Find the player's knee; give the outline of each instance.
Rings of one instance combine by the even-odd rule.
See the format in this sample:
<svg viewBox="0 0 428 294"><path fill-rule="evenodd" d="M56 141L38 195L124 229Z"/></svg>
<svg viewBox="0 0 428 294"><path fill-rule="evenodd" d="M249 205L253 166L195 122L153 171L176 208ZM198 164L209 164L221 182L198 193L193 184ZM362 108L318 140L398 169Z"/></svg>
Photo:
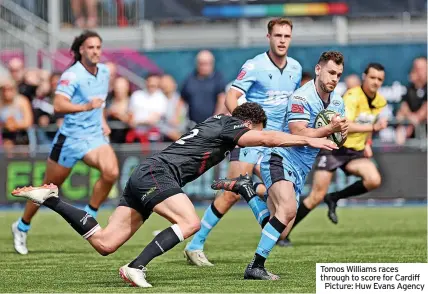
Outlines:
<svg viewBox="0 0 428 294"><path fill-rule="evenodd" d="M289 205L282 207L281 208L276 210L276 215L279 221L280 221L286 225L295 218L296 214L296 206L294 202L294 207L292 207Z"/></svg>
<svg viewBox="0 0 428 294"><path fill-rule="evenodd" d="M118 247L111 244L109 244L105 242L100 242L98 247L97 250L99 254L103 256L107 256L115 252L118 248Z"/></svg>
<svg viewBox="0 0 428 294"><path fill-rule="evenodd" d="M119 175L119 170L116 166L115 168L107 169L103 171L102 172L102 178L106 181L110 183L114 183L117 179Z"/></svg>
<svg viewBox="0 0 428 294"><path fill-rule="evenodd" d="M372 190L378 188L381 184L381 178L380 174L376 173L378 174L374 174L369 177L366 178L364 182L365 185L368 190Z"/></svg>
<svg viewBox="0 0 428 294"><path fill-rule="evenodd" d="M200 220L198 217L194 217L184 221L183 223L179 224L178 224L182 232L184 239L186 239L188 238L200 230L201 226Z"/></svg>

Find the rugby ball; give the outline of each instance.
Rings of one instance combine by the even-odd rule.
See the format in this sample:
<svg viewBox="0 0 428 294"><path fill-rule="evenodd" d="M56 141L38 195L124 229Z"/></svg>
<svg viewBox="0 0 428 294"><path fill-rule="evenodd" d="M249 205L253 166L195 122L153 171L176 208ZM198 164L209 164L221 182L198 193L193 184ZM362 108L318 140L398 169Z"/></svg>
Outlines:
<svg viewBox="0 0 428 294"><path fill-rule="evenodd" d="M325 126L329 124L332 118L336 113L335 111L325 109L320 112L317 116L315 120L315 128L317 128ZM346 138L343 138L341 132L336 132L327 137L329 138L328 139L336 143L339 147L342 146Z"/></svg>

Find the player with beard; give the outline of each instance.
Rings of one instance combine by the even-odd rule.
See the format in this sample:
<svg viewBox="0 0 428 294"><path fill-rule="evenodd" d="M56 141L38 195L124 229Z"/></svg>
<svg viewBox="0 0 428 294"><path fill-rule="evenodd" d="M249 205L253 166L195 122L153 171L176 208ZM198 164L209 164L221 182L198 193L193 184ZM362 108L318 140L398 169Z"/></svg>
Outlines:
<svg viewBox="0 0 428 294"><path fill-rule="evenodd" d="M263 228L260 241L253 259L247 267L244 274L244 279L269 280L278 280L279 276L269 273L265 268L265 262L278 239L287 235L293 224L299 202L299 198L307 175L310 171L320 149L309 147L275 147L267 150L261 161L261 173L263 181L268 190L267 202L270 214L270 220ZM344 64L344 57L339 51L328 51L322 53L315 68L316 78L295 91L289 100L283 132L317 138L327 137L333 133L342 132L343 139L347 137L348 123L344 116L345 110L342 98L339 94L335 93L334 90L342 75ZM251 184L251 179L244 180L241 178L220 180L213 184L213 188L237 191ZM325 109L333 111L337 113L326 126L315 128L315 120L318 114Z"/></svg>
<svg viewBox="0 0 428 294"><path fill-rule="evenodd" d="M362 85L348 90L343 97L347 117L350 122L349 129L349 136L343 147L336 151L332 152L327 152L321 151L317 158L311 193L303 202L299 208L294 226L295 226L314 208L324 199L325 202L328 206L328 217L333 223L338 224L338 219L336 214L337 200L343 199L363 194L379 187L381 183L381 176L376 166L369 158L373 155L371 147L371 136L373 132L379 131L387 127L387 120L384 118L377 120L378 116L387 104L386 100L378 91L382 85L385 78L385 71L383 66L378 63L369 63L364 71ZM334 192L326 195L330 183L337 168L341 168L346 174L363 178L340 191Z"/></svg>
<svg viewBox="0 0 428 294"><path fill-rule="evenodd" d="M57 132L47 162L43 184L53 183L59 186L66 180L75 164L80 160L100 171L101 175L93 187L93 192L85 211L96 218L98 209L107 197L119 173L118 162L115 154L106 137L111 131L107 124L103 111L108 91L109 79L109 69L103 64L99 63L102 51L102 39L95 31L86 31L74 39L71 49L74 59L73 63L62 75L57 86L54 99L54 106L55 112L65 114L63 123ZM28 250L26 244L27 234L30 229L30 222L40 207L28 200L22 217L12 224L12 229L15 250L21 254L27 254Z"/></svg>
<svg viewBox="0 0 428 294"><path fill-rule="evenodd" d="M267 36L270 47L268 51L246 61L227 94L226 101L226 108L232 113L237 106L239 98L244 94L247 101L256 102L262 106L267 116L267 130L281 130L287 106L288 99L299 86L302 75L302 67L297 61L287 55L291 40L293 25L289 19L283 18L277 18L270 21L267 26L268 31ZM240 195L227 191L223 191L206 210L203 217L201 229L186 246L184 253L189 263L199 266L212 266L213 264L209 262L203 250L206 239L211 231L234 204L240 200ZM236 177L242 174L252 175L254 168L266 148L255 147L235 148L231 153L228 177ZM265 201L257 197L253 197L253 193L244 190L243 197L248 203L261 228L269 221L269 213ZM256 174L260 176L259 168L255 168Z"/></svg>

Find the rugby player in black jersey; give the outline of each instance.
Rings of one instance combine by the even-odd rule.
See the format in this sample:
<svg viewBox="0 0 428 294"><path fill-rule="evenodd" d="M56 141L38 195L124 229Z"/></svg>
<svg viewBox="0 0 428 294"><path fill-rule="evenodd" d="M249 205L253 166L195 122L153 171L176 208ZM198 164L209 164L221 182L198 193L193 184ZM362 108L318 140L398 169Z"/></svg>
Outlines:
<svg viewBox="0 0 428 294"><path fill-rule="evenodd" d="M182 190L183 186L196 179L209 169L222 161L236 146L262 146L271 147L302 146L306 145L329 150L338 148L331 140L320 138L310 138L273 131L262 131L266 121L266 116L262 108L256 103L249 102L235 108L231 116L223 115L216 115L199 124L163 151L144 160L134 170L124 189L118 206L110 218L107 226L103 230L91 215L58 199L58 189L54 184L37 187L21 188L13 190L12 195L29 199L38 204L46 206L59 214L103 256L113 253L130 238L148 218L153 211L170 221L173 225L162 231L148 244L137 258L119 269L119 273L124 280L134 286L143 287L152 287L146 280L146 266L154 258L166 252L199 230L200 220L192 203Z"/></svg>

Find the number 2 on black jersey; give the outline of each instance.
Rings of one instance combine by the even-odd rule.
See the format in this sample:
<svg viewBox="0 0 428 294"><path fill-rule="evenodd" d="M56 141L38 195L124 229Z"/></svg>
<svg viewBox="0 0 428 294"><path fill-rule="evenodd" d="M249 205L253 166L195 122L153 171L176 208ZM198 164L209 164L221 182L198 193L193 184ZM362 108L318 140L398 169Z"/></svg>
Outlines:
<svg viewBox="0 0 428 294"><path fill-rule="evenodd" d="M195 137L199 132L199 129L194 129L190 131L191 133L191 134L184 137L176 141L175 143L182 145L184 145L186 141L185 140Z"/></svg>

